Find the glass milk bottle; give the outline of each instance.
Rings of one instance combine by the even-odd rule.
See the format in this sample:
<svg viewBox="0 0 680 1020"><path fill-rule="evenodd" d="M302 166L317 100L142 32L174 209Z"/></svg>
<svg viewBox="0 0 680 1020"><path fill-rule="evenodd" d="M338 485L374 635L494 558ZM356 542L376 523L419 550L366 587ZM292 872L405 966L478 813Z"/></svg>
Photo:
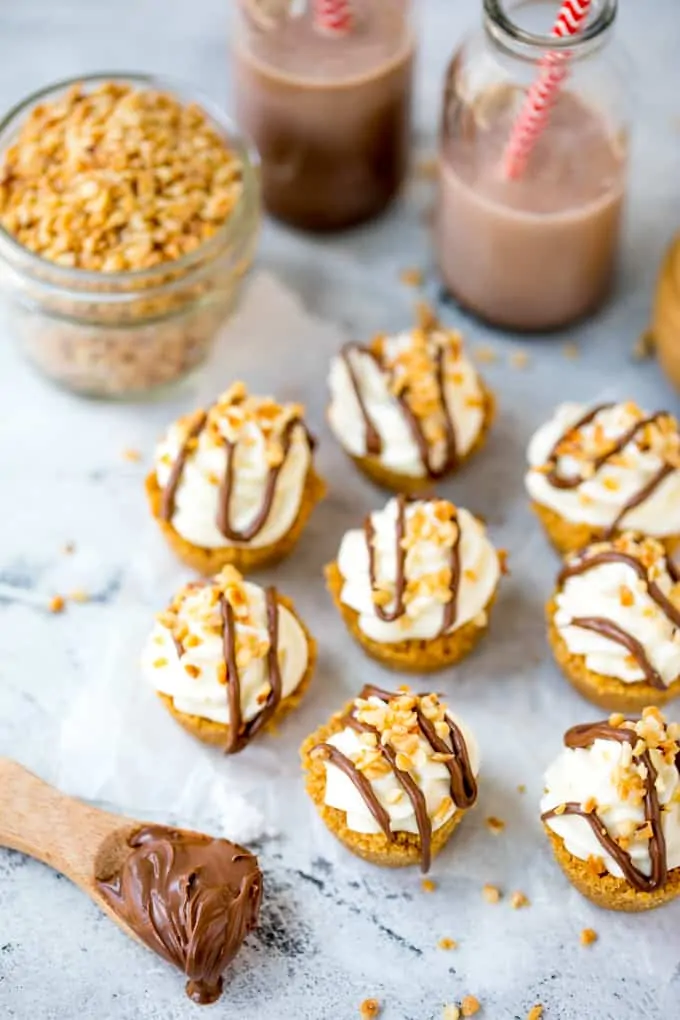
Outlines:
<svg viewBox="0 0 680 1020"><path fill-rule="evenodd" d="M266 208L274 216L294 226L311 231L327 231L348 227L369 219L383 211L397 193L407 172L415 39L411 25L411 0L239 0L233 57L237 118L261 154L263 195Z"/></svg>
<svg viewBox="0 0 680 1020"><path fill-rule="evenodd" d="M519 331L545 331L562 327L595 311L608 295L614 275L627 175L628 104L623 69L611 40L618 0L595 0L579 35L557 38L549 34L560 9L557 3L534 0L517 4L500 0L484 0L484 28L465 42L452 59L446 75L439 159L438 204L435 226L438 265L446 287L460 304L495 325Z"/></svg>

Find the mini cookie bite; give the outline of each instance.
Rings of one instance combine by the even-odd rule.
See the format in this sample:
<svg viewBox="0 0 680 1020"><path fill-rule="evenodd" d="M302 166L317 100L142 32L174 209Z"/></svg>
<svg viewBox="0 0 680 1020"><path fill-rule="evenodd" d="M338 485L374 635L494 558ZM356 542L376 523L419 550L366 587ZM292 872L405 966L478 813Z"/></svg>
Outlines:
<svg viewBox="0 0 680 1020"><path fill-rule="evenodd" d="M432 481L451 474L483 444L493 418L494 401L471 362L465 357L460 335L441 326L429 312L423 312L418 327L394 336L377 336L368 347L349 343L332 363L329 382L331 398L328 415L330 425L339 442L361 470L377 483L396 492L419 493Z"/></svg>
<svg viewBox="0 0 680 1020"><path fill-rule="evenodd" d="M541 802L542 818L557 861L573 885L584 895L599 906L622 911L640 911L659 906L675 898L680 890L680 725L667 722L656 707L648 707L637 722L618 714L607 721L573 727L564 735L565 748L546 773L545 792Z"/></svg>
<svg viewBox="0 0 680 1020"><path fill-rule="evenodd" d="M440 851L476 799L479 758L477 745L469 730L435 694L418 695L405 688L393 694L368 685L355 700L307 739L301 749L307 790L328 829L356 855L381 866L400 867L420 862L422 870L428 872L432 858Z"/></svg>
<svg viewBox="0 0 680 1020"><path fill-rule="evenodd" d="M236 383L209 409L195 412L173 424L157 448L154 469L147 479L146 487L151 509L173 551L185 563L204 574L212 574L228 563L246 572L276 562L289 553L298 540L316 503L323 497L326 488L313 469L314 442L304 422L301 404L278 404L271 398L249 396L244 383Z"/></svg>
<svg viewBox="0 0 680 1020"><path fill-rule="evenodd" d="M612 541L594 544L568 559L558 578L556 593L547 606L549 638L556 660L567 678L584 697L607 710L639 711L652 700L663 704L680 694L680 578L663 545L654 539L643 539L627 534Z"/></svg>
<svg viewBox="0 0 680 1020"><path fill-rule="evenodd" d="M167 709L184 728L201 741L221 747L227 755L239 752L262 730L273 728L301 699L312 677L317 647L289 601L272 588L265 589L244 580L234 568L228 567L210 581L191 583L180 590L166 611L159 615L143 654L143 670Z"/></svg>
<svg viewBox="0 0 680 1020"><path fill-rule="evenodd" d="M677 546L680 534L680 434L676 419L666 411L649 415L632 402L604 404L588 409L578 404L564 404L558 407L552 419L536 432L529 445L528 456L530 468L526 476L526 485L535 510L555 548L562 553L575 551L592 542L611 538L624 531L633 531L659 539L671 550Z"/></svg>
<svg viewBox="0 0 680 1020"><path fill-rule="evenodd" d="M337 560L326 568L327 585L350 633L369 655L394 670L420 672L437 670L460 660L471 651L487 628L489 612L502 570L499 555L488 539L483 525L467 511L443 499L397 497L390 500L383 510L371 513L362 528L347 532L342 541Z"/></svg>

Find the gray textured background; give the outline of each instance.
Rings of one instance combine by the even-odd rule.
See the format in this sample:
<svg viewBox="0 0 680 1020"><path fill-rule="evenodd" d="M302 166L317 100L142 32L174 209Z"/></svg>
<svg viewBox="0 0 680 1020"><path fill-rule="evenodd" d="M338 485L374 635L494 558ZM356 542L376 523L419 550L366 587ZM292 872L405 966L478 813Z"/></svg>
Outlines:
<svg viewBox="0 0 680 1020"><path fill-rule="evenodd" d="M488 333L450 307L442 311L476 342L491 342L501 357L486 373L501 395L501 414L490 449L446 491L486 516L498 542L511 548L513 572L497 608L490 641L446 683L453 702L479 733L485 770L480 807L435 868L439 891L425 899L416 873L386 875L341 853L309 815L295 776L294 744L351 691L378 674L349 645L320 592L319 571L344 530L380 499L361 481L338 483L297 556L279 575L324 641L318 681L281 746L281 791L290 792L294 831L262 847L268 892L262 927L238 958L226 995L211 1016L351 1020L364 996L376 995L385 1003L384 1020L438 1019L443 1004L474 992L484 1004L483 1018L523 1018L535 1001L544 1003L546 1020L627 1020L677 1017L680 994L679 905L642 917L605 916L577 897L553 866L534 817L542 770L567 725L597 714L564 687L545 654L541 610L556 565L526 510L521 483L523 444L558 396L631 395L650 406L679 404L652 364L633 363L629 349L647 321L651 285L662 247L680 220L680 19L676 0L626 1L620 19L620 33L631 51L638 99L631 207L620 287L613 305L575 334L583 356L575 363L564 361L558 340L527 342L531 361L524 373L508 367L507 355L519 342ZM140 495L143 467L122 462L122 447L150 448L163 423L193 402L188 392L161 406L112 408L76 401L37 380L5 342L0 347L0 580L47 591L80 584L96 596L91 603L54 619L24 607L0 605L0 753L13 755L47 777L53 773L59 725L77 691L96 675L141 543L153 539ZM183 995L181 977L123 938L69 883L19 855L0 852L0 1016L28 1020L176 1020L199 1015ZM105 67L165 71L194 81L220 100L227 96L227 0L5 0L0 6L0 107L53 78ZM383 222L333 241L315 242L267 226L260 263L279 274L320 315L343 322L356 335L403 323L410 297L396 281L400 267L429 264L422 215L428 197L418 184ZM284 336L272 348L235 351L228 370L308 400L312 423L322 432L321 468L338 480L342 462L322 425L322 383L330 350L309 350L301 378ZM446 56L478 9L477 0L421 0L423 43L419 71L418 146L430 152ZM482 903L479 888L486 881L527 892L533 904L526 912ZM492 812L506 819L509 829L495 840L482 822ZM578 932L587 925L599 931L601 940L589 951L578 946ZM459 940L461 948L449 955L434 948L444 934ZM78 554L67 566L59 549L68 540L77 542ZM518 782L529 786L524 799L514 792Z"/></svg>

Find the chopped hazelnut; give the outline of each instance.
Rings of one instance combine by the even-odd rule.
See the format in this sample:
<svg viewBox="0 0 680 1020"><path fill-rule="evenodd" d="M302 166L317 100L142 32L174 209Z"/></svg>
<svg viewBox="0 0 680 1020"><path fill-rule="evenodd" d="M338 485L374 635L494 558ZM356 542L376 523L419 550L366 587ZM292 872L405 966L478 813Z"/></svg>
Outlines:
<svg viewBox="0 0 680 1020"><path fill-rule="evenodd" d="M501 833L505 828L505 821L494 816L489 816L486 820L486 824L490 831L495 834Z"/></svg>
<svg viewBox="0 0 680 1020"><path fill-rule="evenodd" d="M511 896L510 902L513 909L519 909L530 906L530 902L527 896L522 891L514 891Z"/></svg>
<svg viewBox="0 0 680 1020"><path fill-rule="evenodd" d="M485 884L483 887L482 892L484 899L489 903L498 903L502 895L500 890L497 886L490 884Z"/></svg>
<svg viewBox="0 0 680 1020"><path fill-rule="evenodd" d="M473 356L479 363L492 363L496 361L498 356L494 349L485 345L478 345L473 351Z"/></svg>
<svg viewBox="0 0 680 1020"><path fill-rule="evenodd" d="M475 996L469 995L466 995L462 1001L461 1006L461 1012L463 1017L470 1017L478 1013L481 1008L481 1005L479 1001Z"/></svg>
<svg viewBox="0 0 680 1020"><path fill-rule="evenodd" d="M129 462L137 462L141 461L142 457L141 451L135 448L125 448L122 452L123 459Z"/></svg>
<svg viewBox="0 0 680 1020"><path fill-rule="evenodd" d="M455 949L458 945L456 941L448 937L444 937L439 940L437 944L439 948L446 951Z"/></svg>
<svg viewBox="0 0 680 1020"><path fill-rule="evenodd" d="M403 269L400 273L400 281L407 286L417 288L421 287L423 283L423 274L421 270L414 267Z"/></svg>
<svg viewBox="0 0 680 1020"><path fill-rule="evenodd" d="M59 614L63 612L65 608L65 599L60 595L54 595L49 602L48 608L50 613L55 614Z"/></svg>
<svg viewBox="0 0 680 1020"><path fill-rule="evenodd" d="M424 892L429 893L436 891L437 887L437 883L430 879L424 878L421 882L421 888Z"/></svg>
<svg viewBox="0 0 680 1020"><path fill-rule="evenodd" d="M529 356L527 352L523 350L514 351L510 356L510 364L517 369L522 369L526 368L529 362Z"/></svg>
<svg viewBox="0 0 680 1020"><path fill-rule="evenodd" d="M597 933L593 929L589 928L586 928L581 931L580 937L580 941L582 945L586 946L590 945L596 941L598 937Z"/></svg>
<svg viewBox="0 0 680 1020"><path fill-rule="evenodd" d="M370 998L363 1001L360 1006L360 1014L363 1020L371 1020L371 1018L378 1017L381 1011L381 1006L378 1000L374 998Z"/></svg>
<svg viewBox="0 0 680 1020"><path fill-rule="evenodd" d="M442 1016L444 1020L460 1020L461 1015L459 1007L455 1004L449 1004L444 1007Z"/></svg>
<svg viewBox="0 0 680 1020"><path fill-rule="evenodd" d="M68 594L68 599L73 602L78 603L84 603L88 602L90 597L87 592L82 589L75 589Z"/></svg>
<svg viewBox="0 0 680 1020"><path fill-rule="evenodd" d="M527 1015L527 1020L542 1020L543 1014L543 1007L541 1004L537 1004L532 1007Z"/></svg>

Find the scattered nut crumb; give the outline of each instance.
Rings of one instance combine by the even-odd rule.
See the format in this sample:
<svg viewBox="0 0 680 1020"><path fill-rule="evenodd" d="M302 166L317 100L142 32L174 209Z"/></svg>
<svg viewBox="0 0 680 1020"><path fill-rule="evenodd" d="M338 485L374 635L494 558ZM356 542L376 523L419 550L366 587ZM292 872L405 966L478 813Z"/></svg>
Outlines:
<svg viewBox="0 0 680 1020"><path fill-rule="evenodd" d="M421 887L424 892L429 893L436 891L437 887L437 883L431 879L425 879L421 880Z"/></svg>
<svg viewBox="0 0 680 1020"><path fill-rule="evenodd" d="M50 613L57 614L62 613L65 608L65 599L60 595L55 595L50 600L48 607Z"/></svg>
<svg viewBox="0 0 680 1020"><path fill-rule="evenodd" d="M438 159L434 156L430 156L422 159L417 162L415 170L417 176L426 179L436 179L438 172Z"/></svg>
<svg viewBox="0 0 680 1020"><path fill-rule="evenodd" d="M421 270L412 266L411 268L406 268L400 272L400 280L404 285L416 288L422 287L424 277Z"/></svg>
<svg viewBox="0 0 680 1020"><path fill-rule="evenodd" d="M514 351L510 356L510 362L511 366L517 369L522 369L526 368L529 362L529 356L527 352L522 350Z"/></svg>
<svg viewBox="0 0 680 1020"><path fill-rule="evenodd" d="M562 351L564 357L570 360L576 360L580 355L580 349L578 345L574 343L568 343L563 346Z"/></svg>
<svg viewBox="0 0 680 1020"><path fill-rule="evenodd" d="M444 937L439 940L437 944L439 949L446 950L450 950L458 948L458 943L454 940L448 937Z"/></svg>
<svg viewBox="0 0 680 1020"><path fill-rule="evenodd" d="M522 891L514 891L510 900L513 909L519 909L530 906L530 902L527 896Z"/></svg>
<svg viewBox="0 0 680 1020"><path fill-rule="evenodd" d="M489 816L486 820L486 824L490 831L495 834L501 833L505 828L505 821L494 816Z"/></svg>
<svg viewBox="0 0 680 1020"><path fill-rule="evenodd" d="M540 1020L543 1016L543 1006L539 1004L535 1004L531 1009L527 1015L527 1020Z"/></svg>
<svg viewBox="0 0 680 1020"><path fill-rule="evenodd" d="M494 349L486 345L476 346L472 352L474 359L480 363L491 364L497 360L497 354Z"/></svg>
<svg viewBox="0 0 680 1020"><path fill-rule="evenodd" d="M517 792L521 794L525 794L527 789L525 784L519 784L517 787Z"/></svg>
<svg viewBox="0 0 680 1020"><path fill-rule="evenodd" d="M74 542L70 541L65 544L62 548L63 554L68 555L72 555L75 551L76 547Z"/></svg>
<svg viewBox="0 0 680 1020"><path fill-rule="evenodd" d="M469 1017L478 1013L481 1008L481 1004L475 996L469 995L462 1000L461 1007L461 1012L463 1017Z"/></svg>
<svg viewBox="0 0 680 1020"><path fill-rule="evenodd" d="M502 895L501 890L497 886L490 884L485 884L483 887L482 892L484 899L489 903L498 903Z"/></svg>
<svg viewBox="0 0 680 1020"><path fill-rule="evenodd" d="M84 603L88 602L90 597L88 593L82 589L76 589L68 594L68 600L73 602L80 603Z"/></svg>
<svg viewBox="0 0 680 1020"><path fill-rule="evenodd" d="M509 559L509 554L507 549L501 548L497 550L497 554L502 576L509 576L510 570L508 561Z"/></svg>
<svg viewBox="0 0 680 1020"><path fill-rule="evenodd" d="M461 1013L459 1007L455 1004L449 1004L444 1007L443 1014L443 1020L460 1020Z"/></svg>
<svg viewBox="0 0 680 1020"><path fill-rule="evenodd" d="M381 1006L377 999L372 998L362 1001L360 1008L360 1015L367 1020L379 1016L381 1010Z"/></svg>
<svg viewBox="0 0 680 1020"><path fill-rule="evenodd" d="M637 340L632 350L632 356L634 360L644 360L653 356L655 349L655 339L652 331L645 331Z"/></svg>
<svg viewBox="0 0 680 1020"><path fill-rule="evenodd" d="M123 459L129 462L137 462L141 461L142 457L142 453L138 449L132 448L123 448L122 455Z"/></svg>
<svg viewBox="0 0 680 1020"><path fill-rule="evenodd" d="M580 941L582 945L586 946L590 945L595 942L598 938L597 932L590 928L586 928L581 931L580 937Z"/></svg>

